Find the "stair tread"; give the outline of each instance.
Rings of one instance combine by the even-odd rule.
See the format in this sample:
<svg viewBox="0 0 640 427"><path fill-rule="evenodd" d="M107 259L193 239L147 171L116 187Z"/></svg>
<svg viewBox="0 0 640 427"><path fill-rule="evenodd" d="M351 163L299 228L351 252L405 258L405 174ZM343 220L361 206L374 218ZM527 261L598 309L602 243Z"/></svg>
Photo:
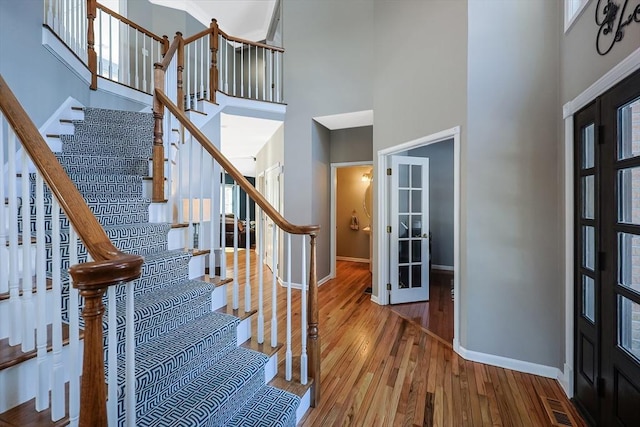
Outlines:
<svg viewBox="0 0 640 427"><path fill-rule="evenodd" d="M20 344L13 346L9 346L9 338L0 340L0 371L19 364L27 360L35 358L37 355L37 350L32 350L27 352L23 352ZM69 343L69 326L62 322L62 336L63 346ZM51 325L47 325L47 350L49 353L52 349L52 329ZM80 339L83 339L83 330L80 330Z"/></svg>
<svg viewBox="0 0 640 427"><path fill-rule="evenodd" d="M32 399L6 411L0 415L0 427L60 427L68 425L69 421L67 411L65 417L55 422L51 420L51 411L49 407L41 411L36 411L35 406L35 398ZM68 402L68 382L65 385L65 402ZM66 408L68 411L68 403Z"/></svg>
<svg viewBox="0 0 640 427"><path fill-rule="evenodd" d="M254 309L247 311L243 309L234 309L227 305L220 308L214 311L220 313L221 313L233 316L239 318L241 321L246 319L258 312Z"/></svg>
<svg viewBox="0 0 640 427"><path fill-rule="evenodd" d="M295 425L296 415L296 410L300 402L300 398L296 395L274 387L268 386L264 386L242 407L226 425L228 427L274 427Z"/></svg>
<svg viewBox="0 0 640 427"><path fill-rule="evenodd" d="M274 347L271 346L269 342L265 338L265 342L262 344L258 343L257 338L252 336L252 337L243 343L242 347L250 349L264 354L269 357L270 357L277 353L283 346L283 344L279 343Z"/></svg>
<svg viewBox="0 0 640 427"><path fill-rule="evenodd" d="M232 350L219 362L184 386L169 398L141 418L137 420L140 426L151 425L164 425L168 426L183 425L204 425L209 417L217 415L216 409L220 409L226 404L236 391L262 370L267 360L266 356L244 348L237 347ZM156 424L160 419L160 423Z"/></svg>
<svg viewBox="0 0 640 427"><path fill-rule="evenodd" d="M194 280L210 283L216 286L216 287L224 285L233 282L233 278L222 278L218 276L211 277L207 274L208 275L205 275L194 278Z"/></svg>

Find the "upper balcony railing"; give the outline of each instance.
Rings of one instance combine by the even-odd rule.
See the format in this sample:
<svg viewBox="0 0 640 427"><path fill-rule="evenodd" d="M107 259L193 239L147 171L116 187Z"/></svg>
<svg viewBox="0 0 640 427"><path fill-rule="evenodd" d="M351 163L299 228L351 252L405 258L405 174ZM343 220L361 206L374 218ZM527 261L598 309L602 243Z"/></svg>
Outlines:
<svg viewBox="0 0 640 427"><path fill-rule="evenodd" d="M153 66L155 62L160 62L169 47L169 37L157 35L94 0L44 0L44 22L91 71L91 89L98 89L98 76L149 94L154 94ZM219 91L234 97L279 103L283 103L282 82L282 66L284 49L231 36L219 29L216 20L212 20L210 26L197 34L183 39L178 50L178 57L182 65L182 86L178 89L184 98L184 109L192 109L199 100L216 101L215 93ZM177 33L176 37L182 38L182 34Z"/></svg>

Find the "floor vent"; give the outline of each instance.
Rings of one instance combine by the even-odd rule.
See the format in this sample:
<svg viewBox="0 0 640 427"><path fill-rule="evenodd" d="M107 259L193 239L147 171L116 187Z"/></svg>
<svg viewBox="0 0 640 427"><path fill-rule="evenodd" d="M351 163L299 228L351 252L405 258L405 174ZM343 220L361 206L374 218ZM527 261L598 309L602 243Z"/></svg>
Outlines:
<svg viewBox="0 0 640 427"><path fill-rule="evenodd" d="M575 425L572 418L563 402L553 398L541 396L541 400L549 418L552 426L571 427Z"/></svg>

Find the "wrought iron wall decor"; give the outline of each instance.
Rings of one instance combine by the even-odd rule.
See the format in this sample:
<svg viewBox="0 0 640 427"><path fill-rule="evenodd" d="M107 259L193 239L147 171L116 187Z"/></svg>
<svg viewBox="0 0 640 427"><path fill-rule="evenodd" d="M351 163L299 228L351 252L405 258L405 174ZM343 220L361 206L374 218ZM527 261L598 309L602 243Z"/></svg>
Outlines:
<svg viewBox="0 0 640 427"><path fill-rule="evenodd" d="M627 7L630 0L624 0L621 8L617 3L612 0L598 0L595 15L595 21L599 28L596 40L596 46L597 52L601 55L605 55L609 53L615 44L623 39L625 27L634 22L640 23L640 2L635 6L630 13L627 14Z"/></svg>

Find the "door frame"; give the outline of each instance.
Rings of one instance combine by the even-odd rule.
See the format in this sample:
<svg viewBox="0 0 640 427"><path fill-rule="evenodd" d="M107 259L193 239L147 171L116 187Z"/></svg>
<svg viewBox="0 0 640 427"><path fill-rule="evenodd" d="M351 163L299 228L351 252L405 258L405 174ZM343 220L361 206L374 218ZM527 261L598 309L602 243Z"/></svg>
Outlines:
<svg viewBox="0 0 640 427"><path fill-rule="evenodd" d="M574 114L640 68L640 47L612 68L593 84L575 98L563 105L564 135L564 209L565 213L564 226L565 231L564 246L565 259L564 266L565 290L565 357L563 369L558 379L567 396L571 398L574 394L574 338L575 334L574 321L574 240L575 236L574 205Z"/></svg>
<svg viewBox="0 0 640 427"><path fill-rule="evenodd" d="M330 233L330 271L329 278L332 279L336 277L337 236L336 230L337 222L336 212L337 208L337 169L341 168L361 166L369 166L373 169L373 161L357 161L353 162L338 162L330 164L331 170L330 205L331 212Z"/></svg>
<svg viewBox="0 0 640 427"><path fill-rule="evenodd" d="M449 140L453 140L454 148L454 157L453 161L454 173L454 292L455 296L454 303L454 327L453 348L458 354L460 350L460 301L462 296L460 292L460 197L461 170L460 165L460 125L439 132L378 151L374 171L374 176L387 178L386 171L390 164L390 157L395 154L415 148ZM389 179L379 179L374 181L376 194L374 216L381 219L375 223L374 248L374 268L377 274L377 280L379 284L387 283L389 276L389 266L387 262L378 262L378 260L389 260L389 234L385 231L390 220L389 215L390 184ZM382 305L389 305L389 292L379 286L376 295L372 295L372 301Z"/></svg>

